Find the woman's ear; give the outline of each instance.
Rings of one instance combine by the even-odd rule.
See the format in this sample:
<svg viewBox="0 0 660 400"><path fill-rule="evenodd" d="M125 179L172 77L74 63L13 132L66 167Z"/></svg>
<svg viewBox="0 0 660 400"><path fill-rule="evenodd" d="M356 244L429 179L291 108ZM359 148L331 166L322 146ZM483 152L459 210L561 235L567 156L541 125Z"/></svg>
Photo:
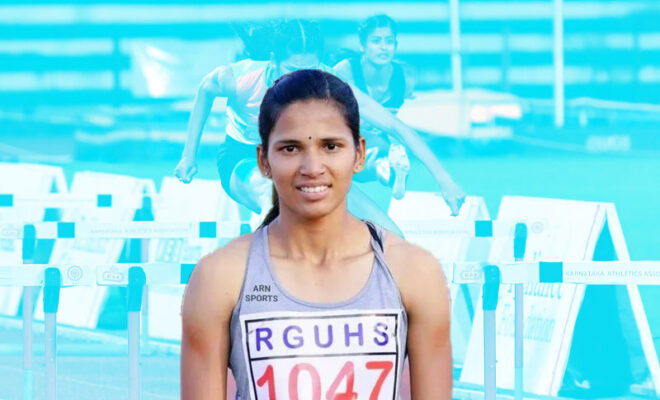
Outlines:
<svg viewBox="0 0 660 400"><path fill-rule="evenodd" d="M257 163L260 170L263 176L267 178L271 178L271 172L269 164L267 159L262 150L263 149L262 145L258 145L256 149L257 153Z"/></svg>
<svg viewBox="0 0 660 400"><path fill-rule="evenodd" d="M364 169L366 157L366 142L364 137L360 136L357 148L356 149L356 157L354 165L354 173L360 172Z"/></svg>

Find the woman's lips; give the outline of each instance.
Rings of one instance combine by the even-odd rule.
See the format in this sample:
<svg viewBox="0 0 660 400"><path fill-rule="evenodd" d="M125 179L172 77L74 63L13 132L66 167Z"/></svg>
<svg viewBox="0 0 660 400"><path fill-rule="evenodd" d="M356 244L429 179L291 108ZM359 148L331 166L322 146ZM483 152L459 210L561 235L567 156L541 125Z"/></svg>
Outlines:
<svg viewBox="0 0 660 400"><path fill-rule="evenodd" d="M298 192L301 193L304 198L310 200L319 200L327 196L332 185L318 184L316 185L303 185L297 187Z"/></svg>

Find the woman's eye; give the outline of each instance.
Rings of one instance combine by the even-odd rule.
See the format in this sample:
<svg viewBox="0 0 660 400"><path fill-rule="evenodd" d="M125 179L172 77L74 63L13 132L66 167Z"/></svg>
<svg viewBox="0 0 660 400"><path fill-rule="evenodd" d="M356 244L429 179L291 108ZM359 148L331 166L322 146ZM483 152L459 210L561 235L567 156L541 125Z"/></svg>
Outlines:
<svg viewBox="0 0 660 400"><path fill-rule="evenodd" d="M283 151L288 153L293 152L296 150L296 146L294 145L289 145L282 148Z"/></svg>
<svg viewBox="0 0 660 400"><path fill-rule="evenodd" d="M326 148L331 151L337 150L339 146L336 144L332 143L328 143L327 145L326 143Z"/></svg>

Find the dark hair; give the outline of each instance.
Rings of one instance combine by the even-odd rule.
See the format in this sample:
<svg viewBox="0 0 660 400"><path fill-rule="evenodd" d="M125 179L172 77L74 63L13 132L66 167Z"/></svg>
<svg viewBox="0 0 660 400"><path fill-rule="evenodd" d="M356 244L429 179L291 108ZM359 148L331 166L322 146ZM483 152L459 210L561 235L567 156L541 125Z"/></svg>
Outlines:
<svg viewBox="0 0 660 400"><path fill-rule="evenodd" d="M293 54L314 53L321 59L324 45L320 29L316 23L300 19L292 19L293 20L270 21L258 24L233 24L234 29L244 45L244 52L246 57L256 60L269 60L272 53L276 62L280 62Z"/></svg>
<svg viewBox="0 0 660 400"><path fill-rule="evenodd" d="M348 127L351 131L356 147L359 145L360 133L360 121L358 103L349 85L330 73L315 69L302 69L284 75L275 81L265 94L260 107L259 120L259 130L263 156L267 154L270 134L283 111L291 104L308 100L326 100L332 103L342 114ZM262 226L269 225L279 214L279 203L277 194L273 186L273 206L263 221Z"/></svg>
<svg viewBox="0 0 660 400"><path fill-rule="evenodd" d="M368 18L361 23L357 31L360 42L363 46L365 45L368 37L375 29L383 27L389 27L396 39L398 33L396 23L393 19L388 16L384 14L380 14Z"/></svg>

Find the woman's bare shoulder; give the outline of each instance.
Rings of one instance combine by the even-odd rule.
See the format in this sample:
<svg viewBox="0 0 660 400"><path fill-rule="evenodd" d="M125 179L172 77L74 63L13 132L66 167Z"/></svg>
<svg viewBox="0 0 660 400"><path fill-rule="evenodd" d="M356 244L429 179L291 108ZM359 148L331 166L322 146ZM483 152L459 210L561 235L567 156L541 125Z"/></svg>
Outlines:
<svg viewBox="0 0 660 400"><path fill-rule="evenodd" d="M201 258L195 267L186 288L183 309L184 317L187 311L191 314L202 313L206 314L210 312L222 318L228 318L239 296L245 272L249 250L253 235L249 234L234 239L224 246Z"/></svg>
<svg viewBox="0 0 660 400"><path fill-rule="evenodd" d="M412 297L422 288L426 290L444 290L447 283L440 262L427 250L415 244L405 240L396 234L388 231L385 237L384 248L385 259L392 274L403 296L404 302Z"/></svg>
<svg viewBox="0 0 660 400"><path fill-rule="evenodd" d="M209 263L218 269L225 268L233 268L237 266L236 262L243 260L247 260L250 245L255 234L251 233L233 239L222 247L217 248L211 253L203 257L201 261L203 260Z"/></svg>
<svg viewBox="0 0 660 400"><path fill-rule="evenodd" d="M427 250L415 244L404 239L392 232L386 231L384 246L384 254L389 267L394 270L404 269L409 273L412 271L434 268L440 265L433 255Z"/></svg>

